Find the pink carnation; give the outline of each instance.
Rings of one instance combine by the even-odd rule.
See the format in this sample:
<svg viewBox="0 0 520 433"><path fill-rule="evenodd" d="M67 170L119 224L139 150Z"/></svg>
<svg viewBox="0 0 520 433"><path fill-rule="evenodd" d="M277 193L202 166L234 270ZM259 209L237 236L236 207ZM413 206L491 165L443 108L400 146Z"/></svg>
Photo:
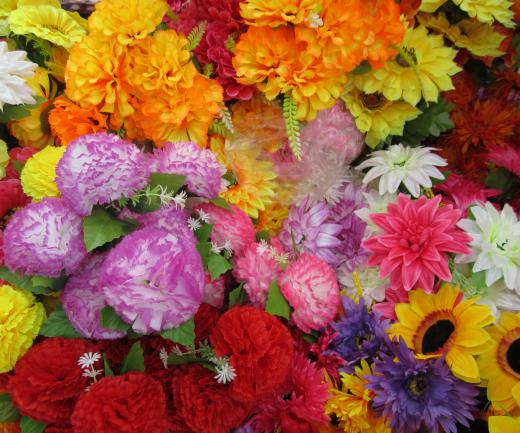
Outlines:
<svg viewBox="0 0 520 433"><path fill-rule="evenodd" d="M209 223L214 225L211 235L211 240L218 244L219 246L223 246L228 240L235 256L242 255L246 247L255 241L255 230L251 219L237 206L231 205L232 210L227 210L215 205L211 203L207 203L197 206L195 210L202 210L208 215Z"/></svg>
<svg viewBox="0 0 520 433"><path fill-rule="evenodd" d="M222 308L224 303L225 287L225 280L223 276L220 277L213 281L212 281L210 276L208 272L206 272L205 275L203 293L203 303L208 304L214 307L218 308Z"/></svg>
<svg viewBox="0 0 520 433"><path fill-rule="evenodd" d="M396 203L389 203L386 213L370 214L371 220L382 229L382 234L371 237L363 242L363 247L372 252L368 262L368 266L380 266L380 276L383 278L390 275L391 285L395 288L403 286L407 291L416 288L421 288L428 292L433 292L435 276L445 281L450 282L452 277L448 265L448 253L468 254L472 252L466 244L471 241L471 237L456 227L462 213L451 205L440 207L441 195L431 199L422 196L417 200L413 200L400 193Z"/></svg>
<svg viewBox="0 0 520 433"><path fill-rule="evenodd" d="M277 239L273 239L271 245L259 243L251 243L245 250L244 254L236 259L233 274L240 281L244 281L244 290L247 292L249 299L254 306L262 308L265 306L270 285L273 280L277 279L280 273L280 264L274 259L274 254L279 255L283 253L283 248L281 244Z"/></svg>
<svg viewBox="0 0 520 433"><path fill-rule="evenodd" d="M335 317L340 301L339 288L333 268L313 255L305 253L289 264L279 280L281 292L294 310L292 317L295 324L305 333L319 329L325 326Z"/></svg>

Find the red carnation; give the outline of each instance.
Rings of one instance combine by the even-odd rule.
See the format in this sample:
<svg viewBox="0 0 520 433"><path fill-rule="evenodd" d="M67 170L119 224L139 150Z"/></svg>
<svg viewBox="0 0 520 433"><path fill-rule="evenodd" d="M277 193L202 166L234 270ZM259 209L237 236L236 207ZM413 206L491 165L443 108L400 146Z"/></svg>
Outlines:
<svg viewBox="0 0 520 433"><path fill-rule="evenodd" d="M197 312L194 317L196 339L194 340L197 344L205 340L209 339L210 335L214 328L219 318L220 314L218 309L208 304L201 304Z"/></svg>
<svg viewBox="0 0 520 433"><path fill-rule="evenodd" d="M15 367L14 374L10 379L8 387L14 403L22 414L37 420L49 423L68 423L76 401L90 383L91 379L82 376L83 372L76 361L86 352L96 352L96 347L84 340L78 339L51 338L31 347L27 353L19 360Z"/></svg>
<svg viewBox="0 0 520 433"><path fill-rule="evenodd" d="M229 386L218 383L214 377L215 373L198 365L190 365L177 371L172 382L172 387L175 407L188 427L196 433L228 433L230 429L237 427L245 420L250 409L250 405L234 398Z"/></svg>
<svg viewBox="0 0 520 433"><path fill-rule="evenodd" d="M26 196L18 179L9 179L0 181L0 218L2 218L6 213L15 208L24 206L30 202L30 198Z"/></svg>
<svg viewBox="0 0 520 433"><path fill-rule="evenodd" d="M3 244L3 232L4 231L0 230L0 266L3 265L4 261Z"/></svg>
<svg viewBox="0 0 520 433"><path fill-rule="evenodd" d="M74 433L165 433L168 427L168 423L166 419L166 405L164 393L161 384L145 374L137 372L131 372L121 376L106 377L91 386L88 392L81 396L77 403L71 418Z"/></svg>
<svg viewBox="0 0 520 433"><path fill-rule="evenodd" d="M44 428L43 433L73 433L73 430L71 426L66 425L50 424L52 425L47 425L45 429Z"/></svg>
<svg viewBox="0 0 520 433"><path fill-rule="evenodd" d="M293 350L293 340L288 330L279 319L258 308L238 306L229 310L219 319L210 339L211 344L218 356L229 356L231 365L235 368L237 376L231 384L232 391L240 398L246 401L252 401L264 397L275 390L284 380L288 372Z"/></svg>
<svg viewBox="0 0 520 433"><path fill-rule="evenodd" d="M18 147L9 151L10 160L6 169L6 178L11 179L19 179L19 172L14 168L13 161L17 161L23 165L30 157L39 151L38 149L29 147Z"/></svg>

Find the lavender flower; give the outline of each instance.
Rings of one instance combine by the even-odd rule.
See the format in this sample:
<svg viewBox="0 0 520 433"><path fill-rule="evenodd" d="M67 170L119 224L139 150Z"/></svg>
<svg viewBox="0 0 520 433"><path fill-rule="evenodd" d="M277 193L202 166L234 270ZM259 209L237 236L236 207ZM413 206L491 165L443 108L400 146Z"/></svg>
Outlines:
<svg viewBox="0 0 520 433"><path fill-rule="evenodd" d="M432 360L417 360L414 355L407 347L403 339L393 346L393 353L388 355L383 354L382 359L376 362L374 368L374 374L365 377L369 381L366 387L375 392L372 408L386 418L392 431L407 433L415 433L419 431L425 431L433 433L457 433L457 422L468 428L470 421L474 419L472 412L476 410L478 390L476 386L462 381L454 377L443 358Z"/></svg>
<svg viewBox="0 0 520 433"><path fill-rule="evenodd" d="M146 157L134 144L125 141L116 135L104 133L98 133L83 136L70 143L59 163L56 170L56 183L65 201L80 215L85 216L90 214L94 205L99 204L106 204L123 197L130 197L137 191L147 185L149 177L149 170Z"/></svg>
<svg viewBox="0 0 520 433"><path fill-rule="evenodd" d="M78 332L86 338L97 339L114 339L123 337L127 333L108 329L100 327L100 311L107 305L102 287L99 283L99 277L102 265L108 253L91 255L73 275L69 278L61 296L62 306L71 323Z"/></svg>
<svg viewBox="0 0 520 433"><path fill-rule="evenodd" d="M202 301L204 281L204 273L200 256L191 240L154 227L146 227L138 230L125 237L109 254L104 264L100 279L107 301L126 322L131 323L136 332L147 333L176 327L193 317Z"/></svg>
<svg viewBox="0 0 520 433"><path fill-rule="evenodd" d="M151 171L157 172L177 174L186 176L186 184L189 191L200 196L208 198L215 198L225 188L226 184L222 177L226 172L226 168L216 160L216 155L209 150L203 149L193 142L178 142L174 143L166 143L162 149L156 149L151 160Z"/></svg>
<svg viewBox="0 0 520 433"><path fill-rule="evenodd" d="M76 214L59 198L45 198L40 202L30 204L15 213L6 228L4 234L4 247L5 263L11 271L20 271L31 276L35 274L48 277L59 277L63 269L68 274L74 272L87 254L83 240L82 219Z"/></svg>

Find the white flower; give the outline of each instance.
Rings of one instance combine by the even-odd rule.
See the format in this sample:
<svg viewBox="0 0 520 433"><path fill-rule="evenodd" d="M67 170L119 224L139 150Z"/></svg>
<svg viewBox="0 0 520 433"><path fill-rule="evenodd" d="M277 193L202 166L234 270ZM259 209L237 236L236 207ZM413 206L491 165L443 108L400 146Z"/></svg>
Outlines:
<svg viewBox="0 0 520 433"><path fill-rule="evenodd" d="M187 219L188 227L193 231L195 231L201 227L201 224L199 220L191 217Z"/></svg>
<svg viewBox="0 0 520 433"><path fill-rule="evenodd" d="M79 358L77 362L79 366L83 369L86 369L92 367L95 363L101 359L101 354L97 352L89 352L84 354Z"/></svg>
<svg viewBox="0 0 520 433"><path fill-rule="evenodd" d="M221 247L216 243L212 241L211 242L211 251L216 254L220 254L223 248Z"/></svg>
<svg viewBox="0 0 520 433"><path fill-rule="evenodd" d="M174 202L177 209L183 209L185 208L185 204L188 197L187 198L187 194L185 191L181 191L181 192L174 196L173 198L173 202Z"/></svg>
<svg viewBox="0 0 520 433"><path fill-rule="evenodd" d="M435 166L447 166L446 160L431 152L434 149L430 147L418 147L416 148L406 147L400 144L391 146L386 150L372 152L368 159L355 168L361 170L368 167L371 167L363 179L363 183L367 184L377 178L379 178L379 192L381 195L385 193L395 193L401 184L404 184L413 197L419 197L421 187L429 188L433 186L430 178L440 179L444 179L443 175Z"/></svg>
<svg viewBox="0 0 520 433"><path fill-rule="evenodd" d="M355 210L354 214L368 225L365 233L365 237L368 237L381 230L377 225L372 222L369 215L376 213L387 213L387 208L389 203L395 203L397 199L397 193L380 195L377 190L370 190L366 193L363 193L368 206Z"/></svg>
<svg viewBox="0 0 520 433"><path fill-rule="evenodd" d="M231 364L227 361L216 366L216 373L217 373L214 377L218 383L225 384L232 381L236 378L236 374L235 370Z"/></svg>
<svg viewBox="0 0 520 433"><path fill-rule="evenodd" d="M356 270L363 297L368 305L372 304L374 302L382 302L385 298L385 289L390 286L388 278L382 279L379 274L379 269L376 267L361 267ZM346 293L354 297L358 295L358 287L355 279L353 273L348 271L345 267L342 266L337 269L337 276L338 280L344 288Z"/></svg>
<svg viewBox="0 0 520 433"><path fill-rule="evenodd" d="M230 254L233 252L230 240L226 240L222 246L222 249L226 252Z"/></svg>
<svg viewBox="0 0 520 433"><path fill-rule="evenodd" d="M202 222L207 223L209 223L209 214L204 211L205 210L200 209L196 212L198 212L199 218Z"/></svg>
<svg viewBox="0 0 520 433"><path fill-rule="evenodd" d="M26 51L8 51L8 46L6 42L0 42L0 111L3 111L3 107L4 103L15 105L24 104L32 104L37 103L33 97L34 92L31 87L27 84L24 78L33 76L34 72L38 65L32 62L25 60L27 55Z"/></svg>
<svg viewBox="0 0 520 433"><path fill-rule="evenodd" d="M265 239L262 239L258 245L257 246L256 250L259 255L263 255L267 253L270 249L270 247Z"/></svg>
<svg viewBox="0 0 520 433"><path fill-rule="evenodd" d="M88 369L89 370L84 370L83 375L83 377L86 377L94 379L95 383L97 380L97 376L101 375L103 371L102 370Z"/></svg>
<svg viewBox="0 0 520 433"><path fill-rule="evenodd" d="M471 211L476 220L466 219L459 221L458 226L468 233L473 238L469 245L472 249L472 254L457 256L456 263L474 263L472 271L477 272L485 271L486 286L490 286L503 277L507 288L516 291L520 296L520 224L514 211L507 203L500 213L491 203L487 202L484 207L479 205L471 207Z"/></svg>
<svg viewBox="0 0 520 433"><path fill-rule="evenodd" d="M167 350L163 347L161 347L159 355L159 357L162 362L165 369L168 368L168 358L169 356Z"/></svg>

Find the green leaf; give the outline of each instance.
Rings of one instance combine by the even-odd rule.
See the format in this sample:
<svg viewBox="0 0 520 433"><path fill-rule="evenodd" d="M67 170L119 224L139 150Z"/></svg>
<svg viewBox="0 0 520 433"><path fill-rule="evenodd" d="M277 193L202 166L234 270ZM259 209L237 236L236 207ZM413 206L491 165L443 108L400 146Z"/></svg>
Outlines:
<svg viewBox="0 0 520 433"><path fill-rule="evenodd" d="M197 229L195 233L197 238L200 242L205 242L208 240L213 228L213 224L204 224L198 229Z"/></svg>
<svg viewBox="0 0 520 433"><path fill-rule="evenodd" d="M486 273L485 271L481 271L472 274L472 284L475 288L480 289L486 288L487 286L485 279L485 275Z"/></svg>
<svg viewBox="0 0 520 433"><path fill-rule="evenodd" d="M129 371L137 371L144 372L145 368L144 360L144 356L140 341L138 341L133 344L123 362L120 373L122 375Z"/></svg>
<svg viewBox="0 0 520 433"><path fill-rule="evenodd" d="M230 308L235 305L244 303L243 302L245 297L245 293L243 289L243 282L229 293L229 301L228 303Z"/></svg>
<svg viewBox="0 0 520 433"><path fill-rule="evenodd" d="M221 177L224 179L228 182L230 186L237 184L237 179L233 172L232 171L228 171Z"/></svg>
<svg viewBox="0 0 520 433"><path fill-rule="evenodd" d="M281 293L280 288L277 282L274 280L271 284L269 289L265 311L272 315L279 316L289 320L290 312L290 307L286 300Z"/></svg>
<svg viewBox="0 0 520 433"><path fill-rule="evenodd" d="M257 232L256 235L256 241L259 242L263 240L267 242L269 242L270 238L269 232L266 230L262 230L264 231Z"/></svg>
<svg viewBox="0 0 520 433"><path fill-rule="evenodd" d="M498 168L490 172L486 178L485 181L486 186L489 188L499 189L504 191L508 189L510 185L512 185L516 180L513 174L504 168L498 166Z"/></svg>
<svg viewBox="0 0 520 433"><path fill-rule="evenodd" d="M190 32L187 38L189 43L188 46L188 50L191 51L195 50L199 44L206 30L207 23L206 21L202 21Z"/></svg>
<svg viewBox="0 0 520 433"><path fill-rule="evenodd" d="M217 206L226 210L231 211L232 209L230 205L225 199L221 197L216 197L218 198L211 199L210 202Z"/></svg>
<svg viewBox="0 0 520 433"><path fill-rule="evenodd" d="M164 338L180 344L184 346L194 348L195 346L195 324L193 319L190 319L179 326L179 327L163 331L159 334Z"/></svg>
<svg viewBox="0 0 520 433"><path fill-rule="evenodd" d="M39 334L48 337L80 338L81 336L75 329L70 322L66 314L59 305L49 316L43 324L40 330Z"/></svg>
<svg viewBox="0 0 520 433"><path fill-rule="evenodd" d="M170 193L175 193L181 189L186 179L186 176L168 173L155 172L150 175L150 182L149 184L151 188L158 186L163 186Z"/></svg>
<svg viewBox="0 0 520 433"><path fill-rule="evenodd" d="M213 254L211 250L212 246L210 242L206 241L202 242L199 242L196 247L202 259L204 265L207 267L211 256Z"/></svg>
<svg viewBox="0 0 520 433"><path fill-rule="evenodd" d="M19 419L20 415L16 407L13 405L12 400L9 394L3 393L5 394L0 394L0 422L13 422Z"/></svg>
<svg viewBox="0 0 520 433"><path fill-rule="evenodd" d="M451 119L450 114L453 108L451 104L440 97L438 102L427 106L424 102L420 103L418 107L423 112L416 118L406 123L403 135L403 141L407 144L414 146L418 145L425 139L430 136L438 137L443 133L453 128L454 125Z"/></svg>
<svg viewBox="0 0 520 433"><path fill-rule="evenodd" d="M134 224L127 221L120 220L110 214L109 212L102 208L96 206L91 215L83 218L84 241L87 251L91 251L105 244L121 237L129 233L135 228Z"/></svg>
<svg viewBox="0 0 520 433"><path fill-rule="evenodd" d="M0 123L6 123L13 120L20 120L27 117L31 114L31 110L39 107L46 99L40 96L33 96L36 102L35 104L15 105L5 104L2 111L0 111Z"/></svg>
<svg viewBox="0 0 520 433"><path fill-rule="evenodd" d="M15 159L11 159L12 164L14 169L19 173L17 174L21 174L21 173L23 169L25 164Z"/></svg>
<svg viewBox="0 0 520 433"><path fill-rule="evenodd" d="M199 359L194 356L182 356L175 353L173 353L169 355L168 360L168 365L181 365L191 363L198 363Z"/></svg>
<svg viewBox="0 0 520 433"><path fill-rule="evenodd" d="M105 306L100 313L100 326L105 328L122 331L127 331L131 326L131 325L123 321L120 317L111 306Z"/></svg>
<svg viewBox="0 0 520 433"><path fill-rule="evenodd" d="M104 367L105 377L114 377L114 374L110 366L105 354L103 354L103 359Z"/></svg>
<svg viewBox="0 0 520 433"><path fill-rule="evenodd" d="M24 416L21 419L20 425L21 433L42 433L46 426L46 424L42 422L34 420L28 417Z"/></svg>
<svg viewBox="0 0 520 433"><path fill-rule="evenodd" d="M230 263L227 259L222 256L218 254L212 254L209 259L208 264L208 269L212 281L217 279L221 275L232 269L232 267Z"/></svg>
<svg viewBox="0 0 520 433"><path fill-rule="evenodd" d="M358 65L352 72L354 75L358 75L365 74L371 71L373 69L372 68L369 62L365 61L364 61Z"/></svg>
<svg viewBox="0 0 520 433"><path fill-rule="evenodd" d="M0 266L0 279L4 280L16 287L24 289L31 292L33 287L32 282L32 277L28 276L22 276L17 273L10 272L5 266Z"/></svg>
<svg viewBox="0 0 520 433"><path fill-rule="evenodd" d="M300 123L297 117L297 103L292 97L289 93L285 93L283 101L283 117L284 117L287 134L289 141L289 146L296 158L300 161L301 157L300 125Z"/></svg>
<svg viewBox="0 0 520 433"><path fill-rule="evenodd" d="M33 286L32 292L36 294L46 294L62 290L66 286L67 278L64 272L59 278L51 278L39 276L34 276L30 279Z"/></svg>

